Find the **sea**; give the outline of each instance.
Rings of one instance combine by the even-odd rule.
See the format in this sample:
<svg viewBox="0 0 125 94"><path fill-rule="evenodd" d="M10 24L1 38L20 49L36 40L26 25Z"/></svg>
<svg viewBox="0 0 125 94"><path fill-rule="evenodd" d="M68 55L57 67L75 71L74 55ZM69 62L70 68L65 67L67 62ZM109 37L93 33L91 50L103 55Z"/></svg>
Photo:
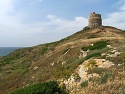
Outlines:
<svg viewBox="0 0 125 94"><path fill-rule="evenodd" d="M22 48L20 47L0 47L0 57L3 56L5 56L16 50Z"/></svg>

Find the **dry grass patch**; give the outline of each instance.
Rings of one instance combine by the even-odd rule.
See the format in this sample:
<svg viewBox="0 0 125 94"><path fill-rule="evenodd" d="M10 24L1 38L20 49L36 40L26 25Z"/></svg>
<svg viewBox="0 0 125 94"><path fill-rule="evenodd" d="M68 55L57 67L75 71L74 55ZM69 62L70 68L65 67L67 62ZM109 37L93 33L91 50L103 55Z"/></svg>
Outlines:
<svg viewBox="0 0 125 94"><path fill-rule="evenodd" d="M87 88L84 89L85 93L86 94L125 94L125 80L119 80L121 81L117 80L113 80L115 81L108 82L105 84L97 85L93 85L93 83L89 84Z"/></svg>

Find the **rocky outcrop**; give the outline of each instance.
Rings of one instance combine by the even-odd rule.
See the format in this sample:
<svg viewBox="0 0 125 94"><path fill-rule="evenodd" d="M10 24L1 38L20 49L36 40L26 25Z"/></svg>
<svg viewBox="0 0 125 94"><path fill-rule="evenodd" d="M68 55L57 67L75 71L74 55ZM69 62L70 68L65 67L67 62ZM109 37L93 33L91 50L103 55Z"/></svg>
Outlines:
<svg viewBox="0 0 125 94"><path fill-rule="evenodd" d="M79 59L82 58L86 57L88 55L89 51L90 50L84 51L81 49L80 48L80 52Z"/></svg>
<svg viewBox="0 0 125 94"><path fill-rule="evenodd" d="M82 82L87 80L92 77L100 77L99 74L95 73L88 74L88 72L87 71L91 68L89 67L94 68L94 67L101 68L108 68L114 65L113 62L108 61L110 60L102 59L94 59L92 60L90 59L85 61L80 65L79 66L76 70L75 73L72 74L68 80L64 80L63 83L65 83L67 89L71 90L72 89L76 88L76 84L78 89L79 86L80 88L80 85Z"/></svg>

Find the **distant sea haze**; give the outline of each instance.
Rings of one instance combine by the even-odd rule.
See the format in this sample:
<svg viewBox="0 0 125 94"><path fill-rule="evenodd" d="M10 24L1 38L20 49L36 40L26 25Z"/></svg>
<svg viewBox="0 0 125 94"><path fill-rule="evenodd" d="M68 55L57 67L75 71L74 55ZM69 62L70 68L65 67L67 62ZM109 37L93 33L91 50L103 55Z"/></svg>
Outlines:
<svg viewBox="0 0 125 94"><path fill-rule="evenodd" d="M0 56L5 56L18 49L22 47L0 47Z"/></svg>

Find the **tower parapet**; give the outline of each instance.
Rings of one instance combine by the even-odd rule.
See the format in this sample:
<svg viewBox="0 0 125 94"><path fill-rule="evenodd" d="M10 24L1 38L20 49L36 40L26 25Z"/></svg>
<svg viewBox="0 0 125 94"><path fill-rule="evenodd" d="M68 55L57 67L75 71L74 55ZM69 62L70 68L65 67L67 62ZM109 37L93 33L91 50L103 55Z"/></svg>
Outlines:
<svg viewBox="0 0 125 94"><path fill-rule="evenodd" d="M94 12L90 13L88 22L89 24L87 25L91 28L98 26L102 26L102 19L100 14L95 14L97 13Z"/></svg>

